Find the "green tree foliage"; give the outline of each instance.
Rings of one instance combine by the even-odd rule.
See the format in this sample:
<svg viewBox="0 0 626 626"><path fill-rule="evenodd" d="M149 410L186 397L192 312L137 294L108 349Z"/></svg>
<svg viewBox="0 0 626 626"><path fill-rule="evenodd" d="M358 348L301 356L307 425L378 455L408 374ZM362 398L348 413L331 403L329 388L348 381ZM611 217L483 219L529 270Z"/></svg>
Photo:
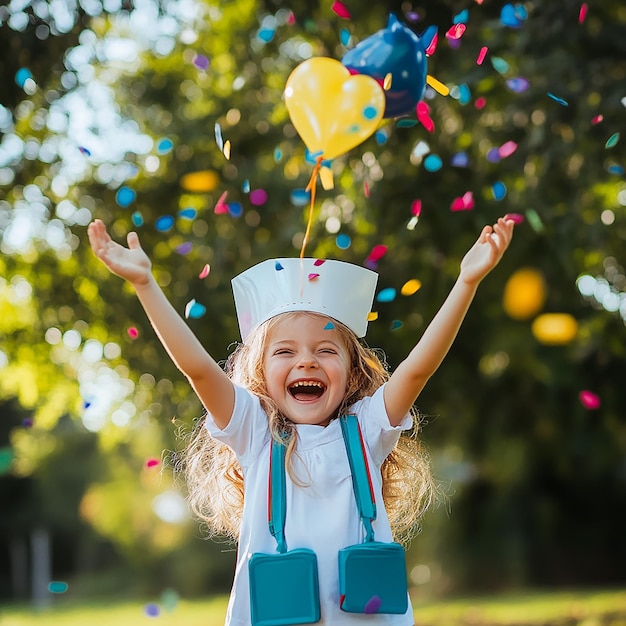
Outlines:
<svg viewBox="0 0 626 626"><path fill-rule="evenodd" d="M91 18L64 53L53 45L37 57L39 90L27 95L14 88L2 103L13 119L2 127L4 147L13 136L23 141L20 157L0 164L4 199L0 199L1 350L5 356L0 391L35 412L35 429L13 429L14 473L32 477L63 447L58 418L66 413L98 434L99 474L90 474L80 495L83 519L145 568L169 558L168 572L180 571L175 549L194 572L209 572L180 532L155 519L149 505L156 492L144 484L144 459L181 446L178 424L187 432L202 409L157 342L132 292L93 259L84 233L91 217L103 219L118 240L137 228L159 281L182 315L192 298L207 308L204 315L188 322L215 358L224 358L238 336L229 279L261 259L299 254L309 207L292 203L292 191L305 188L312 171L281 97L289 73L308 56L342 57L346 50L384 26L391 10L421 31L431 24L439 28L439 43L429 62L429 74L453 89L447 97L430 90L425 94L435 130L386 119L379 134L334 162L335 189L318 191L309 255L364 263L371 249L381 243L389 249L378 265L380 288L400 288L411 278L423 285L415 294L376 304L378 319L369 326L368 343L383 347L393 368L413 345L442 302L457 273L458 261L485 224L508 212L525 217L504 260L483 285L449 357L418 401L429 422L423 433L450 502L429 515L410 553L415 579L436 589L622 581L626 545L620 523L626 508L626 427L620 385L624 378L625 300L623 242L626 238L623 128L626 10L618 0L591 4L585 17L578 1L524 3L527 16L516 29L501 23L502 2L472 3L448 0L413 9L408 3L345 3L353 18L340 19L329 2L203 1L186 13L182 4L162 3L142 18L140 8ZM544 305L524 320L505 314L501 301L506 281L522 266L538 270L548 288ZM544 345L532 333L533 318L544 312L568 312L579 322L575 339L564 345ZM444 35L464 8L468 11L467 30L456 47ZM443 160L439 171L428 171L418 154L421 141ZM589 410L578 399L581 390L591 390L602 400L599 410ZM454 199L473 193L472 210L450 211ZM586 274L596 287L584 297L575 281ZM31 227L26 238L15 231L26 210ZM488 157L509 141L516 145L508 156ZM411 220L411 206L418 198L423 205L419 221ZM335 234L350 235L351 247L338 249ZM137 195L130 203L118 201L123 186ZM256 204L252 191L265 189L268 201ZM173 217L171 229L158 229L158 218ZM231 214L214 211L220 200L231 205ZM492 189L500 181L507 195L497 200ZM89 121L81 130L72 123L82 114ZM475 62L483 45L489 49L483 64ZM50 452L40 453L45 438L53 438ZM467 157L467 166L453 165L460 152ZM216 548L213 573L223 566ZM521 77L529 82L526 90L514 88ZM97 392L108 384L112 390L106 399ZM198 277L206 263L212 267L207 278Z"/></svg>

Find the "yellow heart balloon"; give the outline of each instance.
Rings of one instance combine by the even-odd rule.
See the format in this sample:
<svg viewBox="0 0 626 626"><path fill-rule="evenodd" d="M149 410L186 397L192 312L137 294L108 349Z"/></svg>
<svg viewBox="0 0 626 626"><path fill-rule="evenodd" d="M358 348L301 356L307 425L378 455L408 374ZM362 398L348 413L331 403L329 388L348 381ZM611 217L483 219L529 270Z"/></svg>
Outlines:
<svg viewBox="0 0 626 626"><path fill-rule="evenodd" d="M286 105L293 124L312 156L331 159L350 150L373 134L383 116L385 108L385 98L383 90L376 80L366 75L351 75L348 69L336 60L324 57L313 57L298 65L288 78L284 94Z"/></svg>

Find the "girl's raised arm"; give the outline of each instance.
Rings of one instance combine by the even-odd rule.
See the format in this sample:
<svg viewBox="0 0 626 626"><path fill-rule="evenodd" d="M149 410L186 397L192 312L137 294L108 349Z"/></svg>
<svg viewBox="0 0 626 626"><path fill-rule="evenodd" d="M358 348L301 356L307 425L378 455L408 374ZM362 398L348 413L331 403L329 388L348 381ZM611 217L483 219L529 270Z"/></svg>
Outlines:
<svg viewBox="0 0 626 626"><path fill-rule="evenodd" d="M479 283L500 261L512 238L514 224L512 220L500 218L494 226L485 226L478 239L462 260L459 276L449 295L415 347L393 373L384 390L384 399L390 422L394 426L400 423L413 404L428 380L438 368L448 352L475 295Z"/></svg>
<svg viewBox="0 0 626 626"><path fill-rule="evenodd" d="M234 405L234 389L231 381L220 367L204 348L182 318L167 299L152 275L150 260L141 247L138 235L132 232L127 235L128 248L112 241L102 221L96 220L88 226L89 241L94 252L110 271L131 283L158 337L176 366L185 375L204 406L211 414L217 426L223 429L228 425Z"/></svg>

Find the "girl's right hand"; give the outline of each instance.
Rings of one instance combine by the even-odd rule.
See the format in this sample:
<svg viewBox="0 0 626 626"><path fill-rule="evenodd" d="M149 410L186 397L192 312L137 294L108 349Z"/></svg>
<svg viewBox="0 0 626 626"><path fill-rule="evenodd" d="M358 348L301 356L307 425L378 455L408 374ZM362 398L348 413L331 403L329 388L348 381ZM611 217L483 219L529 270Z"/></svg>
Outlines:
<svg viewBox="0 0 626 626"><path fill-rule="evenodd" d="M137 233L131 231L127 236L128 248L121 245L111 239L103 222L97 219L88 225L88 235L91 247L96 255L105 265L113 273L135 285L144 285L151 279L151 261L141 247Z"/></svg>

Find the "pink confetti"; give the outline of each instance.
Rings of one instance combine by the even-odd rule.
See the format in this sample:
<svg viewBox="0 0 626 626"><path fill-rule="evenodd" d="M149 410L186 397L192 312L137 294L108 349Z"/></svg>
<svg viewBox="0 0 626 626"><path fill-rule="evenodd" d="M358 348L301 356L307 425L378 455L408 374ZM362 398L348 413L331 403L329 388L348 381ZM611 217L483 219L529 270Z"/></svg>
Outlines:
<svg viewBox="0 0 626 626"><path fill-rule="evenodd" d="M295 24L295 14L292 12L294 11L290 11L287 19L287 23L288 25L292 25Z"/></svg>
<svg viewBox="0 0 626 626"><path fill-rule="evenodd" d="M226 196L227 198L228 192L224 191L216 203L214 210L215 214L228 214L228 206L225 202Z"/></svg>
<svg viewBox="0 0 626 626"><path fill-rule="evenodd" d="M455 198L452 203L450 209L452 211L457 211L470 210L474 208L474 203L473 192L467 191L463 196Z"/></svg>
<svg viewBox="0 0 626 626"><path fill-rule="evenodd" d="M368 261L376 262L380 260L386 253L388 249L386 245L379 244L374 247L370 253L367 258Z"/></svg>
<svg viewBox="0 0 626 626"><path fill-rule="evenodd" d="M582 405L587 409L594 410L598 409L601 405L601 401L598 395L588 390L582 390L579 394L579 398Z"/></svg>
<svg viewBox="0 0 626 626"><path fill-rule="evenodd" d="M202 279L206 278L209 275L210 271L210 265L206 263L199 275L199 278Z"/></svg>
<svg viewBox="0 0 626 626"><path fill-rule="evenodd" d="M461 23L453 25L446 33L446 38L453 40L458 40L462 37L466 30L466 25Z"/></svg>
<svg viewBox="0 0 626 626"><path fill-rule="evenodd" d="M433 132L435 128L434 122L430 116L430 109L427 103L423 101L419 101L416 107L416 111L417 117L419 121L424 127L428 132Z"/></svg>
<svg viewBox="0 0 626 626"><path fill-rule="evenodd" d="M481 47L481 48L477 58L476 63L478 65L482 65L483 62L488 51L488 47L485 46Z"/></svg>
<svg viewBox="0 0 626 626"><path fill-rule="evenodd" d="M511 155L516 151L517 147L517 143L512 141L508 141L498 148L498 153L501 158L505 158Z"/></svg>
<svg viewBox="0 0 626 626"><path fill-rule="evenodd" d="M587 15L588 10L588 6L587 3L583 3L580 8L578 20L579 24L583 23Z"/></svg>
<svg viewBox="0 0 626 626"><path fill-rule="evenodd" d="M603 115L601 114L592 118L591 123L593 125L595 125L603 121Z"/></svg>
<svg viewBox="0 0 626 626"><path fill-rule="evenodd" d="M431 57L434 53L436 49L438 42L438 33L435 33L435 34L427 48L425 50L426 55Z"/></svg>
<svg viewBox="0 0 626 626"><path fill-rule="evenodd" d="M516 225L522 223L526 220L522 214L514 213L510 213L512 214L506 214L504 217L505 220L509 220L513 221Z"/></svg>
<svg viewBox="0 0 626 626"><path fill-rule="evenodd" d="M372 614L377 613L380 607L382 602L381 598L375 595L367 602L364 608L364 614Z"/></svg>
<svg viewBox="0 0 626 626"><path fill-rule="evenodd" d="M129 327L127 331L128 336L133 340L138 338L139 334L138 329L135 327Z"/></svg>
<svg viewBox="0 0 626 626"><path fill-rule="evenodd" d="M318 278L321 275L318 273L309 273L308 276L308 280L311 281L312 281Z"/></svg>
<svg viewBox="0 0 626 626"><path fill-rule="evenodd" d="M411 205L411 212L415 217L419 217L421 212L422 207L422 203L420 199L415 199Z"/></svg>
<svg viewBox="0 0 626 626"><path fill-rule="evenodd" d="M481 109L486 105L486 98L482 97L480 97L476 99L474 104L476 109L480 110Z"/></svg>
<svg viewBox="0 0 626 626"><path fill-rule="evenodd" d="M145 465L146 467L151 468L160 465L160 460L156 458L152 457L146 460Z"/></svg>
<svg viewBox="0 0 626 626"><path fill-rule="evenodd" d="M366 198L369 198L370 196L370 190L369 185L367 181L364 181L364 194Z"/></svg>
<svg viewBox="0 0 626 626"><path fill-rule="evenodd" d="M345 5L341 2L339 0L335 0L332 5L332 11L341 18L346 19L351 19L351 15L349 11Z"/></svg>
<svg viewBox="0 0 626 626"><path fill-rule="evenodd" d="M318 267L324 264L325 262L325 260L323 259L316 259L314 262L314 266Z"/></svg>
<svg viewBox="0 0 626 626"><path fill-rule="evenodd" d="M268 193L263 189L256 189L250 192L250 204L257 206L261 206L267 202L268 197Z"/></svg>

